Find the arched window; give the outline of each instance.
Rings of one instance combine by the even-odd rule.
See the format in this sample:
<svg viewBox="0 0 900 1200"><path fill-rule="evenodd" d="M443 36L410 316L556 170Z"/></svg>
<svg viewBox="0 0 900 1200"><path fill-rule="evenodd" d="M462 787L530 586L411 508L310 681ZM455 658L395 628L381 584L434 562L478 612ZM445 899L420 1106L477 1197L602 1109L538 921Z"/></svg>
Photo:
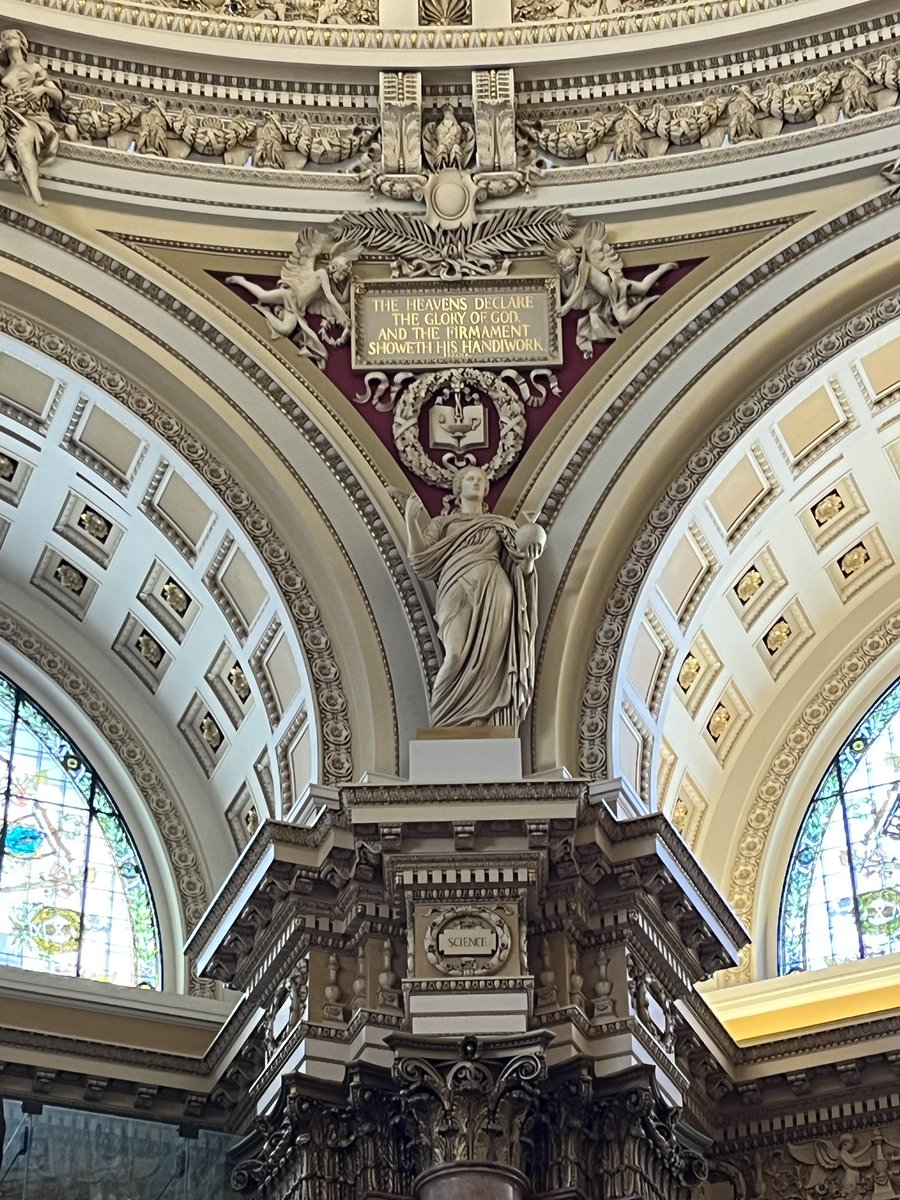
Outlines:
<svg viewBox="0 0 900 1200"><path fill-rule="evenodd" d="M3 810L0 831L0 965L92 979L130 986L161 987L161 962L158 926L143 866L120 813L84 755L55 722L9 679L0 674L0 801Z"/></svg>
<svg viewBox="0 0 900 1200"><path fill-rule="evenodd" d="M778 944L778 974L815 969L838 963L900 951L900 679L870 709L849 735L822 778L805 816L793 850L781 904Z"/></svg>

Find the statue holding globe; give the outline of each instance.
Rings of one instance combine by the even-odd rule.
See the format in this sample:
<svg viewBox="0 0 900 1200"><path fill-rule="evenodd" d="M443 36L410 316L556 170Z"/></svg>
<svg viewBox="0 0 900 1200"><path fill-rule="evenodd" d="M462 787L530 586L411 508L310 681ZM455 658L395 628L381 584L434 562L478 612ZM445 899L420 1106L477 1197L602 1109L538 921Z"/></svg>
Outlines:
<svg viewBox="0 0 900 1200"><path fill-rule="evenodd" d="M517 731L533 696L537 615L537 582L534 568L547 540L543 529L533 523L520 524L486 510L489 476L478 466L466 466L456 474L443 513L432 519L417 496L408 496L405 511L410 564L418 576L437 585L435 616L445 655L433 685L430 708L433 726L503 725Z"/></svg>

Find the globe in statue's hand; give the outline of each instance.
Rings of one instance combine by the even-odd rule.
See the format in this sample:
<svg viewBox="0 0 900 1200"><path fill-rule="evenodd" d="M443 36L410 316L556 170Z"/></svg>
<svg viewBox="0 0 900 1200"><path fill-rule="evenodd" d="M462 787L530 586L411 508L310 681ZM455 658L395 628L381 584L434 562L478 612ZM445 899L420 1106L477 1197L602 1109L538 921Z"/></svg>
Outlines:
<svg viewBox="0 0 900 1200"><path fill-rule="evenodd" d="M547 536L545 530L537 524L529 522L519 526L516 532L515 539L516 546L519 551L534 558L540 555L545 547Z"/></svg>

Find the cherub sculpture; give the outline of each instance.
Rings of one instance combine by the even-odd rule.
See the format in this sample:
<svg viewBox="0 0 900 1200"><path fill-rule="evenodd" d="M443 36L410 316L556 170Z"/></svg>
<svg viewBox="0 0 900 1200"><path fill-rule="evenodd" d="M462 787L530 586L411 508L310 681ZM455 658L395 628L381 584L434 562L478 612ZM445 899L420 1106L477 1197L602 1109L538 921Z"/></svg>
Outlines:
<svg viewBox="0 0 900 1200"><path fill-rule="evenodd" d="M279 285L271 289L263 288L240 275L229 276L226 282L244 287L256 300L255 308L266 318L272 338L300 336L297 342L300 351L321 366L326 362L329 346L342 345L348 340L350 328L349 297L352 264L360 250L346 241L333 242L327 235L310 230L303 230L298 235L295 247L282 268ZM308 318L311 314L322 318L318 332L311 327ZM328 254L328 266L318 266L316 261Z"/></svg>
<svg viewBox="0 0 900 1200"><path fill-rule="evenodd" d="M805 1192L808 1197L818 1196L822 1194L829 1179L840 1173L840 1196L849 1197L861 1195L861 1174L873 1166L873 1159L860 1154L856 1147L856 1140L853 1134L845 1133L840 1135L836 1146L830 1142L820 1139L810 1143L798 1145L788 1142L785 1147L794 1160L811 1168L805 1183Z"/></svg>
<svg viewBox="0 0 900 1200"><path fill-rule="evenodd" d="M62 90L40 65L27 62L28 43L23 33L15 29L5 29L0 35L0 164L8 177L21 182L25 191L37 205L45 205L39 186L39 167L53 161L58 150L59 134L49 114L50 107L62 104L64 98Z"/></svg>
<svg viewBox="0 0 900 1200"><path fill-rule="evenodd" d="M663 263L638 280L625 277L623 260L606 237L606 227L602 221L587 222L572 242L565 243L558 251L557 258L563 301L560 310L562 317L571 311L584 310L584 315L579 319L576 334L576 343L586 358L593 356L595 343L601 340L614 340L631 325L656 298L647 294L662 276L676 267L675 263Z"/></svg>

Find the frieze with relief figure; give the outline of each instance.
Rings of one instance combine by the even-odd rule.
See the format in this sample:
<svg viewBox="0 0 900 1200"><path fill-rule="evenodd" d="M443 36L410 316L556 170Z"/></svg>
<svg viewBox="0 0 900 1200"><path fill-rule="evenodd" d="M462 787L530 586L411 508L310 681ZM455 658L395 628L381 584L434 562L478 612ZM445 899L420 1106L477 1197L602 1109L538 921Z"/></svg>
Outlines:
<svg viewBox="0 0 900 1200"><path fill-rule="evenodd" d="M695 264L666 262L647 268L629 267L601 221L579 222L559 208L513 208L479 218L474 204L466 222L441 218L442 189L457 191L460 171L454 165L432 175L433 185L422 197L425 214L379 208L344 215L327 233L303 229L277 280L243 274L220 277L238 296L251 302L264 319L271 339L290 341L295 350L318 366L364 414L380 439L390 446L427 508L436 512L461 467L479 466L488 474L492 501L545 422L592 364Z"/></svg>
<svg viewBox="0 0 900 1200"><path fill-rule="evenodd" d="M897 1127L845 1130L806 1139L780 1138L775 1144L713 1159L710 1165L710 1179L720 1185L721 1195L727 1195L721 1184L729 1185L734 1200L763 1200L775 1196L791 1200L894 1200L900 1193L900 1142ZM802 1074L790 1077L798 1089L806 1076Z"/></svg>

